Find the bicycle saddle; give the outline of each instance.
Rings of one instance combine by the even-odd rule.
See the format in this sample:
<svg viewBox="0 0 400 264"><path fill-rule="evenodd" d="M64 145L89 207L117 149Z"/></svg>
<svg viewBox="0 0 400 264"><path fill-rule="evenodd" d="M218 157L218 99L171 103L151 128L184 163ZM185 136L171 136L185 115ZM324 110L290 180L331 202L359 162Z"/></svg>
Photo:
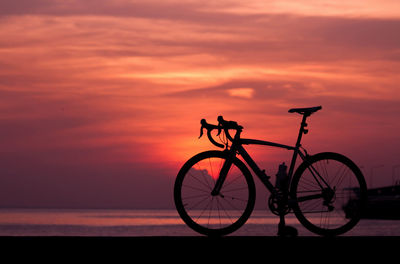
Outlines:
<svg viewBox="0 0 400 264"><path fill-rule="evenodd" d="M308 116L317 111L323 108L321 107L323 106L315 106L317 107L301 108L293 108L288 111L290 113L298 113L304 115L308 115Z"/></svg>

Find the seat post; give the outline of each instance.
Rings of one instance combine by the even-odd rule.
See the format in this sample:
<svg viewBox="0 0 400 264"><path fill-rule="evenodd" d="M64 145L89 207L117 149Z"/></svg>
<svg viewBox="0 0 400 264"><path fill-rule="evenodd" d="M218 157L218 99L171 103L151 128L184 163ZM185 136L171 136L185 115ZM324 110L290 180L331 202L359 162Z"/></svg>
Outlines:
<svg viewBox="0 0 400 264"><path fill-rule="evenodd" d="M307 134L308 132L308 130L304 128L308 126L307 125L306 120L309 115L310 114L304 113L302 119L302 121L300 127L298 136L297 141L295 146L298 147L302 146L301 145L301 141L302 137L303 134Z"/></svg>
<svg viewBox="0 0 400 264"><path fill-rule="evenodd" d="M306 120L309 115L310 114L303 114L302 120L297 140L296 145L295 144L296 149L293 153L291 164L290 164L288 176L289 176L289 182L291 182L291 178L293 174L294 170L294 167L297 159L298 151L299 147L300 149L301 143L302 135L308 132L308 130L304 128L307 126Z"/></svg>

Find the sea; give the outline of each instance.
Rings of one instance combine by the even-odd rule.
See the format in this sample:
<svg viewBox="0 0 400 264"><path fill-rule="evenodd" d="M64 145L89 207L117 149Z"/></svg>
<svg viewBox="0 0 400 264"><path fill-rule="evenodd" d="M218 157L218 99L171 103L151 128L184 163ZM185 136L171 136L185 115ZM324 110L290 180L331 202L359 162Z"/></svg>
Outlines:
<svg viewBox="0 0 400 264"><path fill-rule="evenodd" d="M82 236L99 237L103 236L118 237L169 236L202 236L189 228L180 218L176 210L120 210L112 209L108 210L102 209L61 209L0 209L0 236ZM253 212L246 224L229 236L276 236L279 217L267 211L258 210ZM342 236L400 236L400 220L381 220L361 219L357 225ZM299 236L316 236L301 225L293 214L287 214L286 219L286 224L295 227L298 231Z"/></svg>

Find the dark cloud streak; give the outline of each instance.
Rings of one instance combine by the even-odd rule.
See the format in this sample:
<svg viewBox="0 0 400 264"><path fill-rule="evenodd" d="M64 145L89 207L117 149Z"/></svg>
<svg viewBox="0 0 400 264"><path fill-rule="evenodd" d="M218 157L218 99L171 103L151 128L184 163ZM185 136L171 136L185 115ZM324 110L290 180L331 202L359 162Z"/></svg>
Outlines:
<svg viewBox="0 0 400 264"><path fill-rule="evenodd" d="M375 141L375 150L394 154L400 128L396 121L400 112L397 92L398 67L400 39L400 19L312 16L288 14L258 14L225 12L223 7L210 2L148 1L109 1L103 0L81 1L23 1L2 2L0 21L5 37L0 40L0 116L1 130L0 171L2 182L0 193L0 206L126 207L164 206L171 201L171 179L177 171L168 170L175 149L191 148L187 134L193 132L196 139L200 117L223 114L244 124L247 132L268 137L272 134L284 139L298 128L298 117L287 113L288 108L322 105L324 110L312 118L314 146L343 146L349 153L366 155L364 150L352 149L353 144L360 146ZM392 146L379 149L377 134L383 126ZM232 96L231 89L252 89L249 96ZM181 139L187 146L179 146ZM392 161L396 155L387 155Z"/></svg>

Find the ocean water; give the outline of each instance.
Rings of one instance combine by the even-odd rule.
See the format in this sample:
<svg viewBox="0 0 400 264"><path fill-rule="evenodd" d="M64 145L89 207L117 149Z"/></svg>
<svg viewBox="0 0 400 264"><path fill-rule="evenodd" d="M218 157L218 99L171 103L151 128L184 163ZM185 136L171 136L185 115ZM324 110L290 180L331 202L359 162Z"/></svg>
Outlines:
<svg viewBox="0 0 400 264"><path fill-rule="evenodd" d="M175 210L85 210L27 209L0 209L0 236L110 236L114 237L123 236L201 236L185 225ZM237 231L231 234L233 236L276 236L279 218L267 211L254 211L249 220ZM400 236L400 221L392 220L374 220L362 219L355 228L343 235L348 236ZM286 216L286 223L298 229L299 236L316 236L304 228L292 214Z"/></svg>

